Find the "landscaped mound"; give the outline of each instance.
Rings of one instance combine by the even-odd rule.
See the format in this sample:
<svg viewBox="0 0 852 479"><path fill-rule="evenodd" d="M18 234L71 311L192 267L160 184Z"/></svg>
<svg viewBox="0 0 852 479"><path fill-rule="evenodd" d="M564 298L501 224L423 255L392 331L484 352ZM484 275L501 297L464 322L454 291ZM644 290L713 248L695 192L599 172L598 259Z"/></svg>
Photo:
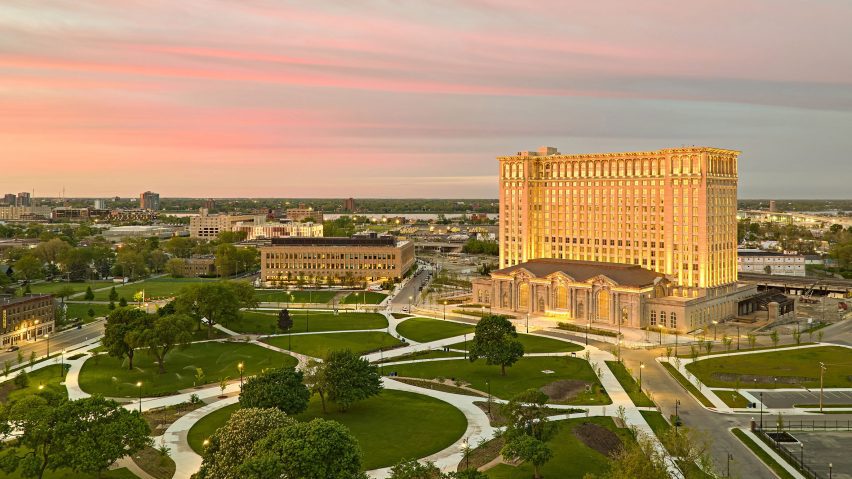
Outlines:
<svg viewBox="0 0 852 479"><path fill-rule="evenodd" d="M622 443L619 437L612 431L604 427L591 423L583 423L573 430L575 436L586 446L608 457L622 447Z"/></svg>
<svg viewBox="0 0 852 479"><path fill-rule="evenodd" d="M556 402L569 401L585 391L589 383L585 381L572 379L553 381L539 389L547 395L551 402Z"/></svg>

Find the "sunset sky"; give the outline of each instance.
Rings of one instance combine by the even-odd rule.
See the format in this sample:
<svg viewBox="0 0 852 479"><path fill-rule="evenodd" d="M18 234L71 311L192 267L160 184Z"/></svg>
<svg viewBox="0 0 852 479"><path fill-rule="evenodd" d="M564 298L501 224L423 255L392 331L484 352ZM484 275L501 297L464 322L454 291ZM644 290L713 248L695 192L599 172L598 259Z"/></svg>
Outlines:
<svg viewBox="0 0 852 479"><path fill-rule="evenodd" d="M150 189L164 196L225 197L497 197L495 156L551 144L566 153L652 149L684 145L707 145L741 150L739 195L743 198L850 198L852 170L852 3L847 0L578 1L426 0L273 1L267 0L3 0L0 4L0 193L35 190L36 196L58 196L64 186L67 196L131 196Z"/></svg>

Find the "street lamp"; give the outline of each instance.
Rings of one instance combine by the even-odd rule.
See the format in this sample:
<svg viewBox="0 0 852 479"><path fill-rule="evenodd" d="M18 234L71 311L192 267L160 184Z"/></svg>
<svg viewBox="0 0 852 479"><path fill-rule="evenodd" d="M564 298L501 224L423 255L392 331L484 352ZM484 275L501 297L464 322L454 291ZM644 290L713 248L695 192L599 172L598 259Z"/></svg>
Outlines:
<svg viewBox="0 0 852 479"><path fill-rule="evenodd" d="M763 405L764 407L763 400L763 393L762 391L759 393L760 397L760 403L761 401L760 410L760 427L762 431L763 429Z"/></svg>
<svg viewBox="0 0 852 479"><path fill-rule="evenodd" d="M466 463L466 469L469 469L469 454L470 446L466 437L459 446L460 451L463 453L463 457Z"/></svg>
<svg viewBox="0 0 852 479"><path fill-rule="evenodd" d="M675 414L674 421L675 431L677 434L677 429L680 421L679 420L678 407L681 405L680 400L676 400L675 403Z"/></svg>
<svg viewBox="0 0 852 479"><path fill-rule="evenodd" d="M527 313L526 316L526 333L529 333L529 313Z"/></svg>
<svg viewBox="0 0 852 479"><path fill-rule="evenodd" d="M446 309L447 301L443 301L443 320L446 320ZM410 308L409 311L410 313Z"/></svg>
<svg viewBox="0 0 852 479"><path fill-rule="evenodd" d="M800 464L804 469L804 444L800 442Z"/></svg>
<svg viewBox="0 0 852 479"><path fill-rule="evenodd" d="M490 380L486 378L486 382L488 394L488 399L487 406L489 418L491 415L491 393Z"/></svg>
<svg viewBox="0 0 852 479"><path fill-rule="evenodd" d="M64 348L61 352L60 356L61 362L61 367L59 373L60 377L62 377L65 371L64 370Z"/></svg>
<svg viewBox="0 0 852 479"><path fill-rule="evenodd" d="M237 367L238 367L239 372L240 376L240 390L242 390L243 384L243 374L244 366L243 362L239 362Z"/></svg>
<svg viewBox="0 0 852 479"><path fill-rule="evenodd" d="M727 472L726 477L730 478L730 462L734 460L733 455L730 453L728 453L727 456Z"/></svg>
<svg viewBox="0 0 852 479"><path fill-rule="evenodd" d="M640 393L642 389L642 371L645 367L644 363L640 361L639 370L639 389Z"/></svg>
<svg viewBox="0 0 852 479"><path fill-rule="evenodd" d="M831 463L829 463L829 479L832 479L833 464Z"/></svg>
<svg viewBox="0 0 852 479"><path fill-rule="evenodd" d="M718 321L714 320L712 322L713 325L714 339L712 340L716 341L717 337L717 327Z"/></svg>
<svg viewBox="0 0 852 479"><path fill-rule="evenodd" d="M209 442L210 443L209 439L204 439L203 443L203 447L206 448L206 447L209 446Z"/></svg>
<svg viewBox="0 0 852 479"><path fill-rule="evenodd" d="M137 388L138 386L139 396L139 409L140 415L142 412L142 382L140 381L136 383Z"/></svg>
<svg viewBox="0 0 852 479"><path fill-rule="evenodd" d="M47 348L47 356L49 359L50 355L50 348L49 350L50 344L49 342L50 336L49 334L45 334L44 336L46 340Z"/></svg>
<svg viewBox="0 0 852 479"><path fill-rule="evenodd" d="M467 342L466 338L467 334L465 332L464 337L464 358L466 361L467 357L467 347L466 342Z"/></svg>

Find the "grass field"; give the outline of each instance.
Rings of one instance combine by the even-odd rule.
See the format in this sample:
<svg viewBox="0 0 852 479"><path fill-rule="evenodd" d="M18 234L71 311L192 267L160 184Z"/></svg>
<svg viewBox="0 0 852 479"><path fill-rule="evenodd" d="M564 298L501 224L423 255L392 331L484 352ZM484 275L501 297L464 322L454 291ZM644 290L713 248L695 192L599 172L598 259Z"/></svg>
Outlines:
<svg viewBox="0 0 852 479"><path fill-rule="evenodd" d="M44 390L51 391L67 397L67 391L64 385L59 384L64 381L65 373L60 374L63 367L59 364L49 366L27 373L29 380L29 385L25 388L18 390L11 379L0 384L0 403L6 402L39 392L40 386L44 386ZM65 364L65 370L67 370L69 366Z"/></svg>
<svg viewBox="0 0 852 479"><path fill-rule="evenodd" d="M843 388L852 387L852 349L836 346L824 346L776 351L707 359L688 364L686 368L708 386L734 388L739 387L734 380L727 380L717 377L714 373L746 376L748 380L743 380L741 386L747 383L749 388L771 388L776 387L774 377L783 378L776 386L786 387L801 385L811 388L819 386L819 362L824 363L827 367L824 378L824 387Z"/></svg>
<svg viewBox="0 0 852 479"><path fill-rule="evenodd" d="M87 287L91 287L93 290L111 285L113 281L107 281L97 280L99 281L75 282L50 282L30 284L30 289L33 294L51 294L55 293L61 289L68 287L76 293L86 291Z"/></svg>
<svg viewBox="0 0 852 479"><path fill-rule="evenodd" d="M623 363L615 361L606 361L606 365L608 366L627 393L634 405L641 407L653 407L654 403L639 388L637 381L629 373Z"/></svg>
<svg viewBox="0 0 852 479"><path fill-rule="evenodd" d="M344 304L380 304L388 295L383 293L375 292L371 292L353 292L344 297L341 303Z"/></svg>
<svg viewBox="0 0 852 479"><path fill-rule="evenodd" d="M333 403L328 403L328 413L323 415L319 398L314 396L306 412L297 416L297 420L306 421L317 417L339 422L348 428L358 440L363 453L362 459L364 469L368 470L392 465L402 460L424 457L444 449L463 435L467 425L464 415L456 408L442 401L426 396L401 391L385 390L378 396L357 403L344 413L338 412ZM208 438L215 430L226 422L239 405L233 405L212 413L196 423L188 433L189 444L197 452L201 452L204 439Z"/></svg>
<svg viewBox="0 0 852 479"><path fill-rule="evenodd" d="M150 298L154 299L159 298L171 297L177 294L186 286L208 282L218 281L218 279L190 278L174 278L160 277L162 278L149 279L139 283L123 285L116 285L116 291L121 299L122 296L128 301L132 301L135 294L140 291L144 290L146 298ZM108 301L110 289L95 293L95 300L102 301Z"/></svg>
<svg viewBox="0 0 852 479"><path fill-rule="evenodd" d="M690 382L673 366L667 362L662 362L663 367L688 391L703 405L706 407L714 407L713 403L708 399Z"/></svg>
<svg viewBox="0 0 852 479"><path fill-rule="evenodd" d="M536 389L560 380L580 380L592 385L592 393L582 392L572 399L554 402L569 404L607 404L611 402L607 394L599 392L600 384L589 363L580 358L562 357L525 357L506 369L506 376L501 376L499 366L489 366L481 359L473 363L463 360L438 361L389 366L384 369L398 372L399 376L427 379L445 378L460 379L469 383L473 388L484 392L488 391L487 379L491 384L491 393L496 397L507 400L519 393L532 388ZM543 371L554 371L547 374Z"/></svg>
<svg viewBox="0 0 852 479"><path fill-rule="evenodd" d="M318 334L287 336L279 336L265 339L264 341L279 348L285 349L316 358L324 358L329 351L348 349L356 353L361 354L377 351L381 348L387 349L400 346L402 342L383 331L374 332L350 332ZM292 340L292 350L288 342Z"/></svg>
<svg viewBox="0 0 852 479"><path fill-rule="evenodd" d="M723 390L715 390L713 391L727 406L734 408L747 408L749 404L749 401L739 393L735 391Z"/></svg>
<svg viewBox="0 0 852 479"><path fill-rule="evenodd" d="M388 322L384 315L376 313L356 313L340 312L337 316L330 312L325 312L289 310L293 322L292 333L298 333L307 332L308 325L311 332L359 330L366 329L380 329L387 328ZM237 332L246 333L280 333L277 326L278 312L274 311L242 311L240 321L230 323L227 327Z"/></svg>
<svg viewBox="0 0 852 479"><path fill-rule="evenodd" d="M553 453L553 458L539 470L543 478L580 479L587 474L603 474L609 469L609 458L603 454L587 446L574 433L575 428L585 423L591 423L608 429L617 435L623 443L633 440L627 429L620 429L616 427L612 419L608 417L594 417L588 418L557 421L558 429L555 435L548 443ZM528 479L533 477L533 467L527 463L523 463L518 468L503 463L485 472L490 479Z"/></svg>
<svg viewBox="0 0 852 479"><path fill-rule="evenodd" d="M753 440L741 430L735 428L731 432L745 445L781 479L795 479L796 476L794 476L787 471L784 467L777 462Z"/></svg>
<svg viewBox="0 0 852 479"><path fill-rule="evenodd" d="M713 355L728 354L748 352L769 351L812 344L812 342L804 341L805 334L802 335L803 342L800 344L790 343L792 344L779 344L777 347L773 346L758 346L754 348L749 348L745 342L742 342L739 350L736 349L736 343L733 344L730 350L726 350L723 345L715 344L709 355ZM681 358L692 358L689 346L681 345L677 356ZM697 348L699 353L697 357L700 358L708 355L703 347Z"/></svg>
<svg viewBox="0 0 852 479"><path fill-rule="evenodd" d="M575 343L545 337L523 334L518 334L518 338L524 346L524 352L529 353L573 352L583 350L583 346ZM453 349L467 349L470 345L470 339L466 345L462 342L449 346Z"/></svg>
<svg viewBox="0 0 852 479"><path fill-rule="evenodd" d="M414 317L405 320L397 326L397 332L404 337L417 342L428 342L466 334L472 335L474 329L474 325L465 324L420 317Z"/></svg>
<svg viewBox="0 0 852 479"><path fill-rule="evenodd" d="M217 383L225 377L232 379L239 378L238 363L244 362L244 375L249 376L257 373L266 368L287 366L294 367L297 362L295 358L253 344L237 343L213 343L192 344L189 348L172 350L166 357L165 365L166 373L160 374L151 356L143 350L136 353L133 371L128 371L126 360L121 360L101 354L96 364L94 357L87 360L82 369L79 380L81 389L91 394L100 394L107 397L137 397L139 393L136 383L142 381L142 396L161 396L175 393L180 390L193 387L196 380L196 368L202 368L205 375L204 384Z"/></svg>
<svg viewBox="0 0 852 479"><path fill-rule="evenodd" d="M257 289L255 291L257 299L261 302L299 303L319 303L324 304L329 302L340 292L336 291L310 291L296 290L292 291Z"/></svg>
<svg viewBox="0 0 852 479"><path fill-rule="evenodd" d="M89 303L66 303L67 309L66 313L68 320L80 319L85 322L91 321L92 319L88 314L89 309L93 310L95 314L95 318L109 315L110 311L107 304Z"/></svg>
<svg viewBox="0 0 852 479"><path fill-rule="evenodd" d="M384 360L384 362L392 362L413 360L417 360L439 358L463 358L465 353L451 352L446 352L442 350L424 350Z"/></svg>

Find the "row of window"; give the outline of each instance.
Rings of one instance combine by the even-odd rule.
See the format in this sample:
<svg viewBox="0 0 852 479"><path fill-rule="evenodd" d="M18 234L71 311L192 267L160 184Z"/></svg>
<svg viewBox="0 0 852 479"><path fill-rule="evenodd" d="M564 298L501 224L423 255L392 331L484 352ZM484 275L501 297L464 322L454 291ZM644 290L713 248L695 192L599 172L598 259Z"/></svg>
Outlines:
<svg viewBox="0 0 852 479"><path fill-rule="evenodd" d="M395 253L382 254L370 253L368 254L364 253L266 253L264 257L268 260L318 260L326 259L335 260L393 260L397 258Z"/></svg>
<svg viewBox="0 0 852 479"><path fill-rule="evenodd" d="M677 328L677 316L676 312L671 312L667 319L667 311L659 311L659 320L658 318L656 310L652 309L650 313L650 325L655 326Z"/></svg>
<svg viewBox="0 0 852 479"><path fill-rule="evenodd" d="M358 269L371 270L390 270L395 269L395 265L391 264L377 263L266 263L265 267L273 269L296 270L354 270Z"/></svg>

